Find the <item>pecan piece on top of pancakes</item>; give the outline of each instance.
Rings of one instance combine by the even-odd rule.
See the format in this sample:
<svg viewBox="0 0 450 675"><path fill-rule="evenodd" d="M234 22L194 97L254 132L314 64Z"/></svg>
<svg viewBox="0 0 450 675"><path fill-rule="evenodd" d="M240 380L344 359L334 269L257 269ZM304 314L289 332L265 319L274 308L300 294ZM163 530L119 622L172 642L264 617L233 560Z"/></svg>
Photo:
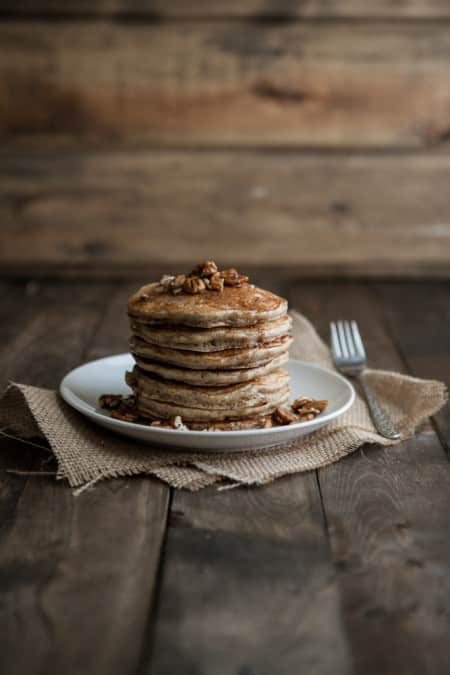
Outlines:
<svg viewBox="0 0 450 675"><path fill-rule="evenodd" d="M170 292L175 295L182 292L184 283L186 279L186 275L182 274L178 275L174 275L164 274L161 278L159 283L162 288Z"/></svg>
<svg viewBox="0 0 450 675"><path fill-rule="evenodd" d="M241 274L234 268L230 268L230 269L220 272L220 276L223 278L225 286L239 286L248 281L249 280L248 276Z"/></svg>
<svg viewBox="0 0 450 675"><path fill-rule="evenodd" d="M218 272L218 268L216 262L212 260L207 260L202 263L196 266L190 274L194 276L206 277L210 277Z"/></svg>
<svg viewBox="0 0 450 675"><path fill-rule="evenodd" d="M189 275L182 274L178 275L164 274L160 279L159 284L162 289L176 296L182 292L193 295L207 291L223 292L224 286L239 287L249 280L248 276L240 273L234 268L220 271L215 261L211 260L207 260L194 267ZM142 300L146 299L143 295Z"/></svg>
<svg viewBox="0 0 450 675"><path fill-rule="evenodd" d="M209 282L209 286L211 290L214 290L219 292L223 292L224 286L224 280L218 272L216 273L210 277Z"/></svg>
<svg viewBox="0 0 450 675"><path fill-rule="evenodd" d="M185 292L189 294L197 294L202 292L206 289L206 285L204 281L199 277L192 277L188 276L185 280L182 287Z"/></svg>

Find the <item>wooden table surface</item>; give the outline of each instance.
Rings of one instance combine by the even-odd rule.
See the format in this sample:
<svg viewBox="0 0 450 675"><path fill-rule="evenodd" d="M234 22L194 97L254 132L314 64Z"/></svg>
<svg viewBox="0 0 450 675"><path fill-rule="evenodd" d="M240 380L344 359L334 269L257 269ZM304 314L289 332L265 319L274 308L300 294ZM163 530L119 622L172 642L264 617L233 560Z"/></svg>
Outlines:
<svg viewBox="0 0 450 675"><path fill-rule="evenodd" d="M7 438L0 442L0 671L2 675L145 675L284 675L313 674L416 675L450 673L450 475L449 471L450 415L446 407L415 438L393 448L366 448L338 463L315 472L283 478L266 487L221 491L209 489L196 493L169 490L163 483L144 477L106 481L76 498L65 483L55 481L48 453ZM9 379L54 388L67 370L86 360L126 350L127 330L124 302L137 281L40 281L1 281L0 324L3 386ZM366 282L310 281L259 271L253 281L287 295L291 306L307 314L325 337L330 318L357 318L367 341L370 365L430 378L450 379L450 285L446 282Z"/></svg>

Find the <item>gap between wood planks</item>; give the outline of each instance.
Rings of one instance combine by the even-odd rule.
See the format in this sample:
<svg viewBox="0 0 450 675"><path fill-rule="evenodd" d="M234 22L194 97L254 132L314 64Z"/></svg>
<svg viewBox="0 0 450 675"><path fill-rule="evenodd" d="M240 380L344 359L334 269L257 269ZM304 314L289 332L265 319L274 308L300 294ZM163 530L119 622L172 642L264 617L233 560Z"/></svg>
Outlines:
<svg viewBox="0 0 450 675"><path fill-rule="evenodd" d="M441 15L436 14L428 16L390 16L386 14L370 15L366 16L362 14L354 15L292 16L280 14L252 15L203 14L189 16L185 15L163 15L156 12L141 13L129 11L114 13L77 12L72 14L60 12L22 12L0 8L0 23L16 23L25 22L57 24L98 23L108 21L116 25L160 26L171 25L184 25L208 23L212 24L231 23L241 24L245 22L254 25L265 26L323 24L359 24L369 23L375 27L379 24L396 24L408 26L450 23L450 13Z"/></svg>
<svg viewBox="0 0 450 675"><path fill-rule="evenodd" d="M72 19L81 18L109 17L115 20L190 20L228 20L279 21L352 19L371 20L431 20L450 18L450 12L444 3L434 0L405 0L401 5L384 0L380 0L375 4L362 1L346 0L324 3L317 0L306 2L287 0L234 0L209 2L204 0L193 0L189 2L182 0L153 0L151 4L138 1L131 2L103 0L90 1L82 0L68 0L63 5L46 0L40 0L31 4L26 0L5 0L0 10L2 16L12 16L28 18L51 17Z"/></svg>

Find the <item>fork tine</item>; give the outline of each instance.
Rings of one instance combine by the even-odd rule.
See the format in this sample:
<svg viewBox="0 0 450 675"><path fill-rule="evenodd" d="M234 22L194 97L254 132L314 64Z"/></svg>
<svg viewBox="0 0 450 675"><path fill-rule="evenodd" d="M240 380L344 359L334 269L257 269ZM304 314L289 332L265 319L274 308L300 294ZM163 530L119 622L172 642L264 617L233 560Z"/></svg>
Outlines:
<svg viewBox="0 0 450 675"><path fill-rule="evenodd" d="M356 349L362 357L362 358L366 359L366 354L363 342L356 321L351 321L351 330L354 342Z"/></svg>
<svg viewBox="0 0 450 675"><path fill-rule="evenodd" d="M331 321L330 325L331 341L331 346L333 354L339 359L342 355L338 337L336 323Z"/></svg>
<svg viewBox="0 0 450 675"><path fill-rule="evenodd" d="M353 357L357 355L357 349L353 337L349 321L344 321L343 326L344 330L349 351L350 357Z"/></svg>
<svg viewBox="0 0 450 675"><path fill-rule="evenodd" d="M349 358L349 351L347 343L342 319L337 322L337 332L340 346L344 358Z"/></svg>

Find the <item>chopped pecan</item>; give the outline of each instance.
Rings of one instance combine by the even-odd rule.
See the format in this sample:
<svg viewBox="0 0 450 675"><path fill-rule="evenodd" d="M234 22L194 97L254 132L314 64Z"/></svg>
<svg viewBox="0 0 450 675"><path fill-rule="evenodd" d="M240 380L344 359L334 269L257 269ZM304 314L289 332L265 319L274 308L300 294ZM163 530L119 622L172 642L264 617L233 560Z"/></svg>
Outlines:
<svg viewBox="0 0 450 675"><path fill-rule="evenodd" d="M305 413L307 414L300 413L298 416L298 421L302 422L305 421L309 421L313 419L317 416L317 414L309 413Z"/></svg>
<svg viewBox="0 0 450 675"><path fill-rule="evenodd" d="M183 285L186 279L186 275L182 274L176 276L175 277L171 282L169 288L170 292L174 295L181 293L183 289Z"/></svg>
<svg viewBox="0 0 450 675"><path fill-rule="evenodd" d="M172 283L175 279L175 275L164 274L161 278L159 282L159 283L163 288L168 289L170 288Z"/></svg>
<svg viewBox="0 0 450 675"><path fill-rule="evenodd" d="M239 273L235 268L231 268L220 272L220 276L223 278L225 286L239 286L244 283L248 281L248 277Z"/></svg>
<svg viewBox="0 0 450 675"><path fill-rule="evenodd" d="M313 406L321 412L327 408L328 404L328 400L313 400Z"/></svg>
<svg viewBox="0 0 450 675"><path fill-rule="evenodd" d="M183 422L181 416L175 416L167 420L155 420L151 422L150 426L158 428L173 429L184 430L188 430L188 428Z"/></svg>
<svg viewBox="0 0 450 675"><path fill-rule="evenodd" d="M151 422L150 426L153 427L170 429L173 428L171 424L168 420L160 421L162 420L155 420Z"/></svg>
<svg viewBox="0 0 450 675"><path fill-rule="evenodd" d="M248 282L248 277L238 272L234 267L220 272L214 260L207 260L196 266L189 275L178 275L164 274L161 278L159 283L161 288L170 293L177 295L183 292L190 294L197 294L207 290L222 292L225 286L240 286L244 283ZM144 293L140 296L144 300L150 297Z"/></svg>
<svg viewBox="0 0 450 675"><path fill-rule="evenodd" d="M111 417L124 421L129 422L135 422L139 420L139 416L138 413L126 408L125 406L122 406L117 409L111 410Z"/></svg>
<svg viewBox="0 0 450 675"><path fill-rule="evenodd" d="M294 401L291 406L293 410L303 415L306 414L312 414L315 416L319 414L326 408L328 404L328 400L317 400L309 398L303 397Z"/></svg>
<svg viewBox="0 0 450 675"><path fill-rule="evenodd" d="M178 275L172 275L164 274L160 280L160 285L166 290L176 295L182 291L183 284L186 279L186 275L182 274Z"/></svg>
<svg viewBox="0 0 450 675"><path fill-rule="evenodd" d="M312 399L304 397L302 397L295 400L294 401L291 406L293 410L298 410L302 408L302 407L306 405L310 405L312 403Z"/></svg>
<svg viewBox="0 0 450 675"><path fill-rule="evenodd" d="M173 428L175 429L182 430L188 430L188 428L183 422L182 417L178 415L171 419L171 423Z"/></svg>
<svg viewBox="0 0 450 675"><path fill-rule="evenodd" d="M182 287L186 279L186 275L182 274L178 274L180 275L176 275L172 282L170 286L171 290L177 289Z"/></svg>
<svg viewBox="0 0 450 675"><path fill-rule="evenodd" d="M99 403L101 407L110 411L110 416L116 419L129 422L135 422L140 418L135 406L135 397L132 395L125 397L121 395L105 394L99 398ZM129 376L131 373L127 373Z"/></svg>
<svg viewBox="0 0 450 675"><path fill-rule="evenodd" d="M297 415L287 408L280 406L274 411L273 416L274 421L279 424L283 425L287 425L299 421Z"/></svg>
<svg viewBox="0 0 450 675"><path fill-rule="evenodd" d="M189 294L196 294L200 293L206 289L205 283L202 278L197 277L193 277L191 276L186 278L184 282L182 287L185 292Z"/></svg>
<svg viewBox="0 0 450 675"><path fill-rule="evenodd" d="M218 271L217 263L211 260L207 260L200 264L195 267L191 274L194 275L198 275L202 277L210 277Z"/></svg>
<svg viewBox="0 0 450 675"><path fill-rule="evenodd" d="M122 402L122 395L104 394L99 397L99 404L101 408L109 410L113 410L118 408Z"/></svg>
<svg viewBox="0 0 450 675"><path fill-rule="evenodd" d="M214 290L219 292L223 292L224 286L224 280L221 276L220 273L214 273L216 274L212 275L209 281L209 286L211 290Z"/></svg>

